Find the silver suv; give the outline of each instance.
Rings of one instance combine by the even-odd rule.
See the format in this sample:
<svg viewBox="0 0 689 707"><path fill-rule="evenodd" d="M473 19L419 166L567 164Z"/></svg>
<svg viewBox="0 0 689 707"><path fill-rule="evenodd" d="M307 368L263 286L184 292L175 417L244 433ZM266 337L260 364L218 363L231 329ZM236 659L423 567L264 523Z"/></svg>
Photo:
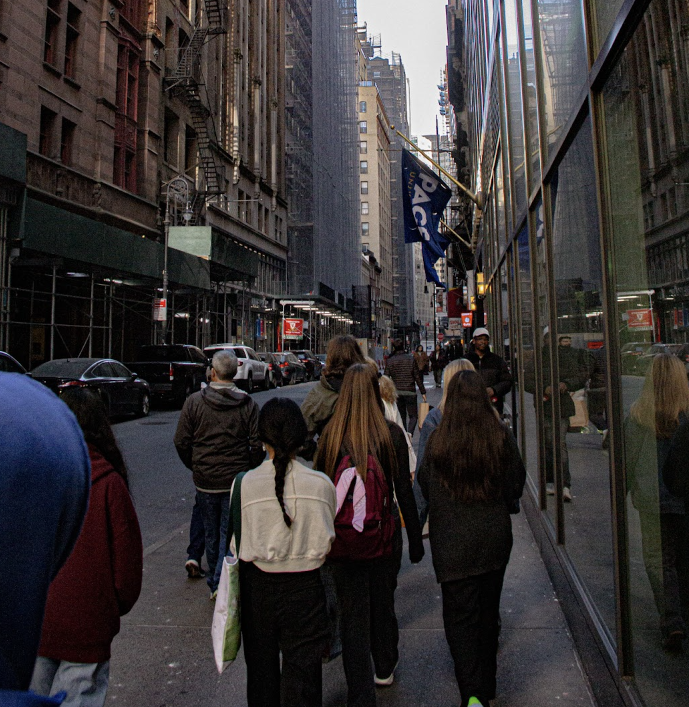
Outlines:
<svg viewBox="0 0 689 707"><path fill-rule="evenodd" d="M238 369L234 379L236 385L251 393L256 385L266 391L270 385L269 370L268 365L262 361L251 347L226 343L210 345L204 349L204 353L210 360L217 351L226 350L233 352L238 360Z"/></svg>

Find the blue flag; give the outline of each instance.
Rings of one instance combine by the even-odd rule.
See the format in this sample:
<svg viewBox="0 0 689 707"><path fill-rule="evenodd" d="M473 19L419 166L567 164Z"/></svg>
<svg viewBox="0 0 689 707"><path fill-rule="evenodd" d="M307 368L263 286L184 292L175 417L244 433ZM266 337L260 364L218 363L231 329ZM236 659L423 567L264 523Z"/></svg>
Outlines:
<svg viewBox="0 0 689 707"><path fill-rule="evenodd" d="M438 259L444 257L450 240L438 232L441 216L452 195L451 189L429 168L423 164L407 150L403 148L402 159L403 183L403 199L405 238L405 243L421 242L425 272L427 282L434 282L442 287L446 287L440 280L434 266Z"/></svg>

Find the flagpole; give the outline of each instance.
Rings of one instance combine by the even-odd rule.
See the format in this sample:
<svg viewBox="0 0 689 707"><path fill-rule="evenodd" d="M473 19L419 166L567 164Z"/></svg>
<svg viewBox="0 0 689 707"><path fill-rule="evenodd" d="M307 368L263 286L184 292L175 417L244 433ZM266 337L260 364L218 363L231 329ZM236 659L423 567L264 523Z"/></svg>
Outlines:
<svg viewBox="0 0 689 707"><path fill-rule="evenodd" d="M401 132L395 129L395 125L390 127L406 142L413 148L425 157L434 166L449 179L469 197L476 205L482 211L482 205L480 197L475 194L444 169L423 150L410 140Z"/></svg>
<svg viewBox="0 0 689 707"><path fill-rule="evenodd" d="M445 229L451 233L464 244L471 249L472 248L471 244L454 231L446 222L441 219L440 222L445 228Z"/></svg>

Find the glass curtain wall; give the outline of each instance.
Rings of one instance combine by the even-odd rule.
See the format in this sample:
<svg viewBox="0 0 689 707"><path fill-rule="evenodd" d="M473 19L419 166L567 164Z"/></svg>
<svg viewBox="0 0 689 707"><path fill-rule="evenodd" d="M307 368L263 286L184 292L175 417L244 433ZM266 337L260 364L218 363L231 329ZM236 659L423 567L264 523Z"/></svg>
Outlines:
<svg viewBox="0 0 689 707"><path fill-rule="evenodd" d="M683 707L689 694L689 512L689 392L689 4L675 0L628 1L574 0L469 0L466 4L466 73L480 78L468 88L467 106L483 107L487 90L501 105L501 130L496 140L480 115L470 115L472 162L476 182L487 186L477 256L488 286L484 304L494 350L509 361L515 383L508 412L526 464L536 522L549 541L560 572L569 577L577 609L588 616L587 629L597 633L596 652L626 703ZM492 55L499 64L499 88L487 81Z"/></svg>

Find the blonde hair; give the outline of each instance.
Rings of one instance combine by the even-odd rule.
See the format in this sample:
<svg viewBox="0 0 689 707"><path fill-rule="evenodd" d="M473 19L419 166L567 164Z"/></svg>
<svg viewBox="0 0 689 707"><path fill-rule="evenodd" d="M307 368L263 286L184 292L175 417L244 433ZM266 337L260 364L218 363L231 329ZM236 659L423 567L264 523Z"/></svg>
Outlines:
<svg viewBox="0 0 689 707"><path fill-rule="evenodd" d="M393 404L398 400L398 393L394 382L387 376L384 375L379 378L380 393L383 400L388 403Z"/></svg>
<svg viewBox="0 0 689 707"><path fill-rule="evenodd" d="M654 431L657 439L670 438L678 427L680 413L689 411L689 384L684 364L674 355L662 353L654 356L649 370L646 376L640 397L631 407L630 414L633 420L641 426Z"/></svg>
<svg viewBox="0 0 689 707"><path fill-rule="evenodd" d="M447 398L449 388L452 377L458 372L467 370L471 371L475 371L475 366L467 359L462 358L451 361L445 368L443 374L443 392L441 401L439 405L439 409L442 413L444 410Z"/></svg>

